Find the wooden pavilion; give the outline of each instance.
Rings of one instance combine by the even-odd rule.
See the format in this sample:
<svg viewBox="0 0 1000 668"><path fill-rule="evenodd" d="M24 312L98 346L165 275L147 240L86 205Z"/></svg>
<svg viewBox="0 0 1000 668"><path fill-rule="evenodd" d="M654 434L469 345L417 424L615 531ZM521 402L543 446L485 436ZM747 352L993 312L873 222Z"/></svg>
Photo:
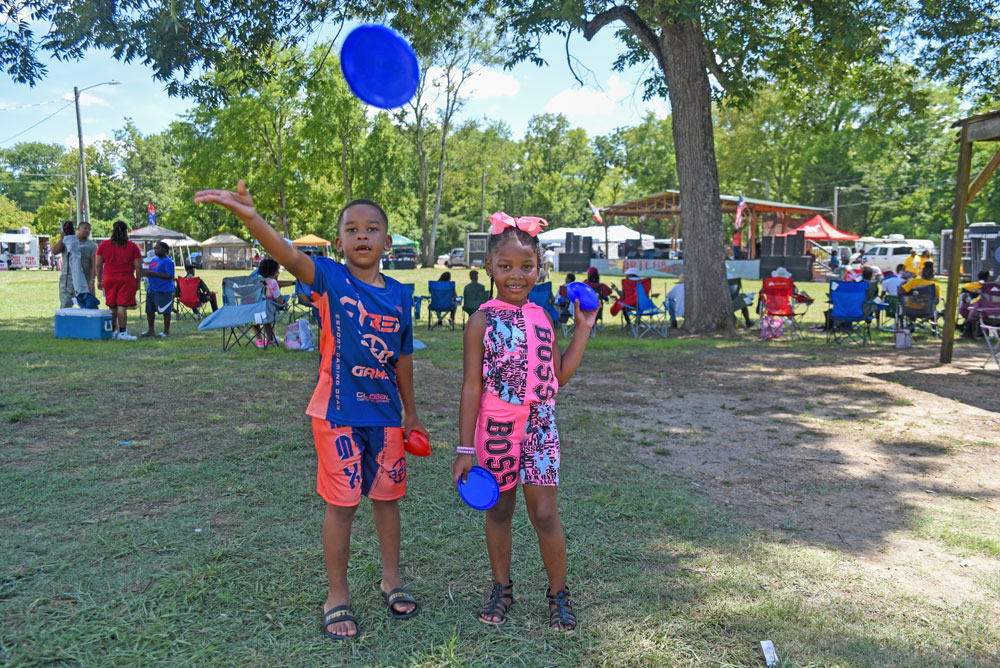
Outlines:
<svg viewBox="0 0 1000 668"><path fill-rule="evenodd" d="M640 219L637 228L641 233L642 221L647 218L673 218L673 239L677 239L681 221L680 194L679 190L667 190L657 194L600 208L605 224L609 226L616 217L627 217ZM755 259L755 243L760 235L761 217L765 214L774 214L779 224L775 226L774 233L787 233L790 222L789 216L812 216L822 212L832 212L831 208L800 205L745 197L748 235L747 244L751 259ZM731 195L720 195L722 213L735 215L740 197Z"/></svg>
<svg viewBox="0 0 1000 668"><path fill-rule="evenodd" d="M952 361L952 357L961 272L967 208L972 199L977 195L1000 164L1000 150L997 150L977 176L970 183L972 150L975 142L1000 142L1000 109L988 112L958 120L951 126L959 128L958 134L959 152L955 198L952 210L952 225L953 233L951 249L952 254L946 295L945 320L940 353L940 363L947 364Z"/></svg>

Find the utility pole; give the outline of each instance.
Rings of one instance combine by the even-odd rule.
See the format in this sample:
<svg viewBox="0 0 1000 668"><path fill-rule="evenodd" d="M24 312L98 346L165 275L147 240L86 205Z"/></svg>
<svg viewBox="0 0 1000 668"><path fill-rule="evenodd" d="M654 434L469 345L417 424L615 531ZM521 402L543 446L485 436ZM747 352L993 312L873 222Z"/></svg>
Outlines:
<svg viewBox="0 0 1000 668"><path fill-rule="evenodd" d="M89 194L87 186L85 162L79 99L80 93L91 88L103 85L120 85L119 81L101 82L80 90L74 85L74 96L78 133L79 151L78 192L77 205L79 222L90 222L90 215ZM82 219L79 213L81 206L80 196L82 193Z"/></svg>
<svg viewBox="0 0 1000 668"><path fill-rule="evenodd" d="M835 186L834 191L833 216L833 226L838 229L840 229L838 222L838 198L840 187Z"/></svg>
<svg viewBox="0 0 1000 668"><path fill-rule="evenodd" d="M485 167L482 168L481 189L481 211L480 215L481 227L481 232L485 232Z"/></svg>

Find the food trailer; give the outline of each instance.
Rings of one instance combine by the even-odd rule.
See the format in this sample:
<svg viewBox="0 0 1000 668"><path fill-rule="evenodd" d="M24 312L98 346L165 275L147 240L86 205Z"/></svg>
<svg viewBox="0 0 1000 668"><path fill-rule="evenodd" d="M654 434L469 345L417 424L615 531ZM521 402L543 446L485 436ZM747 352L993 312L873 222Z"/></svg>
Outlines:
<svg viewBox="0 0 1000 668"><path fill-rule="evenodd" d="M30 233L30 228L23 227L18 230L11 230L0 234L0 257L5 265L4 269L38 269L40 265L39 242L38 237Z"/></svg>

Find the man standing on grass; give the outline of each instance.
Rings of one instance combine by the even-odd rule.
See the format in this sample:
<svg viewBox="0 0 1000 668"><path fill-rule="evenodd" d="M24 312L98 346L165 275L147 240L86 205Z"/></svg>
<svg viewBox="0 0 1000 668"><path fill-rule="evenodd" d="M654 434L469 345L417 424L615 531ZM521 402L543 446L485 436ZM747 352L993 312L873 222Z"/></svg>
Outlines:
<svg viewBox="0 0 1000 668"><path fill-rule="evenodd" d="M53 255L61 254L62 258L59 285L60 308L70 308L74 306L73 299L85 294L94 295L95 266L94 259L98 245L90 239L91 225L86 221L81 222L73 234L72 222L66 220L60 233L60 239L52 248Z"/></svg>

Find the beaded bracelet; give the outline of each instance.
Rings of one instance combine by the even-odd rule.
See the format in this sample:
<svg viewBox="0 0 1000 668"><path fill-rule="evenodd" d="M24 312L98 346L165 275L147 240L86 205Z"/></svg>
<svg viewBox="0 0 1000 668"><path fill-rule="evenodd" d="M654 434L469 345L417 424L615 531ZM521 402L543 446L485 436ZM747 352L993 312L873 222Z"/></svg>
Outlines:
<svg viewBox="0 0 1000 668"><path fill-rule="evenodd" d="M475 448L467 446L458 446L455 451L459 454L466 454L471 455L475 454Z"/></svg>

